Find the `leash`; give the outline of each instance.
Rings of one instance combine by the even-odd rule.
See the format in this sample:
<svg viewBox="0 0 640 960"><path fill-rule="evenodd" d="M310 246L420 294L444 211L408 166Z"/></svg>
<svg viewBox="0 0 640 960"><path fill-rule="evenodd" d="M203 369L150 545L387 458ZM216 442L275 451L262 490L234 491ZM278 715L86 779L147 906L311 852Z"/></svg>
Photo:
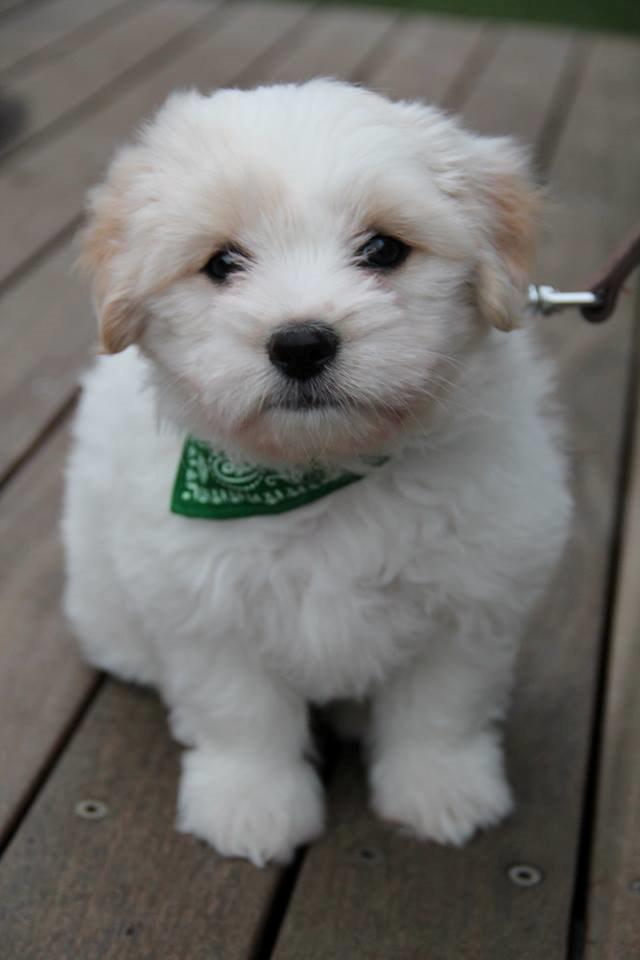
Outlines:
<svg viewBox="0 0 640 960"><path fill-rule="evenodd" d="M630 236L620 245L602 271L596 278L587 291L562 292L551 286L530 284L528 290L528 305L532 312L546 316L570 308L578 308L585 320L594 323L602 322L608 319L615 309L619 295L627 278L640 263L640 228L636 228Z"/></svg>

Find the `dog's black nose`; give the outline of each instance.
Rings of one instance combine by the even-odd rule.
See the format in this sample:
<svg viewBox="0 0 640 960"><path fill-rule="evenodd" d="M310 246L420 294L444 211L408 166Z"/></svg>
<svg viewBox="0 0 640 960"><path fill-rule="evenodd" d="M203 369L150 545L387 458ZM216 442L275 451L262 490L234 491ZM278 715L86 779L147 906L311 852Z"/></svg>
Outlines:
<svg viewBox="0 0 640 960"><path fill-rule="evenodd" d="M325 366L335 358L339 345L339 338L331 328L323 324L302 323L285 327L273 334L268 345L269 358L274 365L289 377L299 380L307 380L319 374Z"/></svg>

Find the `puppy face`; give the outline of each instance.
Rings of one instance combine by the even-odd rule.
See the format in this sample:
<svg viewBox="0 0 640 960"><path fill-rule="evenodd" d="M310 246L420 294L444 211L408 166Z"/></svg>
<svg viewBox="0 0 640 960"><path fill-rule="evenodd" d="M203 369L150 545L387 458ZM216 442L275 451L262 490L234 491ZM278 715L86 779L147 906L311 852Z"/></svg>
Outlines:
<svg viewBox="0 0 640 960"><path fill-rule="evenodd" d="M328 80L303 85L220 92L208 98L193 92L173 95L131 147L124 148L113 162L106 183L91 194L84 258L91 271L104 351L117 352L135 341L150 359L163 413L192 433L254 461L292 463L335 460L385 450L398 434L421 427L444 388L450 389L463 356L494 328L510 329L521 303L536 198L520 154L509 141L473 137L438 112L416 104L395 104L366 91Z"/></svg>

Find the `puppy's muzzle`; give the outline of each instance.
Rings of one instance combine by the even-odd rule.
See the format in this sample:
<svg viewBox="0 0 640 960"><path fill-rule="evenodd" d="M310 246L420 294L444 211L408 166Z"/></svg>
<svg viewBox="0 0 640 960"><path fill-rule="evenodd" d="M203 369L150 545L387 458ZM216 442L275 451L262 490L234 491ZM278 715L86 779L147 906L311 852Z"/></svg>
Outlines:
<svg viewBox="0 0 640 960"><path fill-rule="evenodd" d="M269 340L267 348L271 363L287 377L299 381L309 380L319 375L336 357L340 343L338 335L326 324L308 322L284 327L274 333Z"/></svg>

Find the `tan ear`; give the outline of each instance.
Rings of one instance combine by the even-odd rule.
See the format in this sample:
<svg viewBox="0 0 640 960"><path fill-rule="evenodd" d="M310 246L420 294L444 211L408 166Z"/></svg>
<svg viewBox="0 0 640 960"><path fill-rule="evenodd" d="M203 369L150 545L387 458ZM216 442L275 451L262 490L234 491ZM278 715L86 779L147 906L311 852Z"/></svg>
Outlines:
<svg viewBox="0 0 640 960"><path fill-rule="evenodd" d="M104 354L114 354L122 351L137 341L143 329L145 317L142 311L126 299L117 299L108 302L98 309L100 352Z"/></svg>
<svg viewBox="0 0 640 960"><path fill-rule="evenodd" d="M480 256L477 280L477 297L480 313L497 329L510 330L517 326L523 311L529 269L533 255L537 221L543 193L534 183L529 173L526 158L509 140L499 139L489 143L491 150L502 151L504 166L512 168L500 171L491 170L479 186L481 200L485 210L485 240Z"/></svg>
<svg viewBox="0 0 640 960"><path fill-rule="evenodd" d="M137 340L144 325L144 311L134 298L125 253L127 209L126 190L138 165L133 148L124 148L112 163L106 182L89 193L87 204L87 224L80 237L81 249L77 264L92 282L94 305L98 320L101 351L105 353L119 353Z"/></svg>

